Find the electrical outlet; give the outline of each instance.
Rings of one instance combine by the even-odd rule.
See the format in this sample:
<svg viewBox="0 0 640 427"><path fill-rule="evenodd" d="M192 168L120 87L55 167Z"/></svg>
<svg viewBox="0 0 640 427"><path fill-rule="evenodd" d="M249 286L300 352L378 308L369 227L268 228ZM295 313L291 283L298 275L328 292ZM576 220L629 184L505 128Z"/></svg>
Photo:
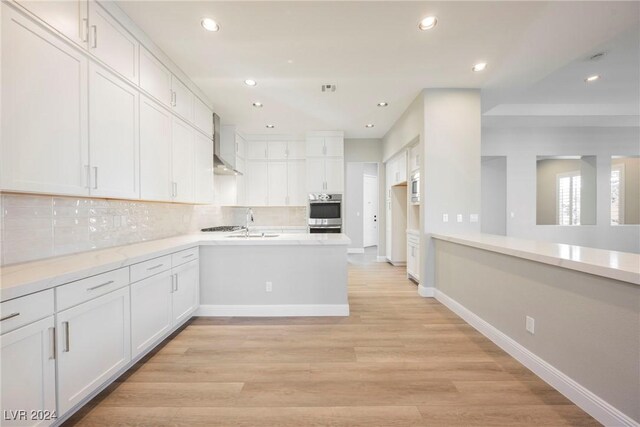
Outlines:
<svg viewBox="0 0 640 427"><path fill-rule="evenodd" d="M533 335L535 332L535 319L529 316L526 316L526 330Z"/></svg>
<svg viewBox="0 0 640 427"><path fill-rule="evenodd" d="M448 214L443 214L442 218L445 223L449 221L449 219Z"/></svg>
<svg viewBox="0 0 640 427"><path fill-rule="evenodd" d="M266 292L272 292L272 287L273 289L272 282L268 281L266 282L266 286L265 288Z"/></svg>
<svg viewBox="0 0 640 427"><path fill-rule="evenodd" d="M456 218L458 223L464 222L463 221L463 215L461 214L457 214L457 217Z"/></svg>
<svg viewBox="0 0 640 427"><path fill-rule="evenodd" d="M477 223L479 218L479 215L477 214L470 214L470 222L473 223Z"/></svg>

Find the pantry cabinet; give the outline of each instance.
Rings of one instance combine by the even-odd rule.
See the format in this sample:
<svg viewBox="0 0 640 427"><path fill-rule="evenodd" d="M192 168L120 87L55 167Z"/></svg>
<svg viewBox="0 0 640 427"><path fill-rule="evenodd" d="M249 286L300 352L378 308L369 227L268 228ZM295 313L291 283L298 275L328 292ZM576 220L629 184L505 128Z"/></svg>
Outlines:
<svg viewBox="0 0 640 427"><path fill-rule="evenodd" d="M186 123L177 118L173 117L172 130L171 153L172 189L172 200L179 202L192 202L195 200L194 149L195 137L193 129Z"/></svg>
<svg viewBox="0 0 640 427"><path fill-rule="evenodd" d="M305 160L289 160L287 163L287 205L294 206L304 206L308 203L305 183L306 175Z"/></svg>
<svg viewBox="0 0 640 427"><path fill-rule="evenodd" d="M141 95L140 104L140 155L142 160L140 167L141 198L146 200L171 201L173 192L171 169L171 159L172 117L171 113L147 97Z"/></svg>
<svg viewBox="0 0 640 427"><path fill-rule="evenodd" d="M61 416L80 402L94 390L126 366L131 359L130 320L130 304L129 287L125 287L58 313L56 322L58 369L58 408Z"/></svg>
<svg viewBox="0 0 640 427"><path fill-rule="evenodd" d="M321 157L317 158L310 158L306 159L307 192L312 193L324 192L329 193L342 193L344 190L344 163L343 158L326 158Z"/></svg>
<svg viewBox="0 0 640 427"><path fill-rule="evenodd" d="M127 83L98 65L91 64L89 78L90 92L89 124L90 158L90 192L92 196L136 199L140 197L139 184L139 154L138 91Z"/></svg>
<svg viewBox="0 0 640 427"><path fill-rule="evenodd" d="M88 195L87 169L89 165L87 127L88 97L87 70L88 62L85 56L2 2L1 48L2 52L2 104L1 151L0 160L1 186L3 190L52 193L64 195Z"/></svg>

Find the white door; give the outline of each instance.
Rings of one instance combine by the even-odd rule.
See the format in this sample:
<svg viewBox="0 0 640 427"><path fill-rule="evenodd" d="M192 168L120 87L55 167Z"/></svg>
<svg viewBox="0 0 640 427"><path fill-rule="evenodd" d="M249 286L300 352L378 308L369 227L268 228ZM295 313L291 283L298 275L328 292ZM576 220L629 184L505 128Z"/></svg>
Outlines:
<svg viewBox="0 0 640 427"><path fill-rule="evenodd" d="M141 198L147 200L170 201L172 197L171 170L171 140L172 114L156 103L145 96L141 96L140 101L140 172Z"/></svg>
<svg viewBox="0 0 640 427"><path fill-rule="evenodd" d="M173 279L170 270L161 273L131 285L131 326L132 358L136 357L154 344L172 328L172 293Z"/></svg>
<svg viewBox="0 0 640 427"><path fill-rule="evenodd" d="M268 204L271 206L287 206L287 193L288 189L287 182L287 161L270 161L268 164Z"/></svg>
<svg viewBox="0 0 640 427"><path fill-rule="evenodd" d="M192 313L196 310L199 304L199 264L197 259L188 263L182 265L176 268L172 269L173 277L172 309L173 325L177 325L190 317Z"/></svg>
<svg viewBox="0 0 640 427"><path fill-rule="evenodd" d="M148 50L141 46L140 49L140 87L153 97L164 105L171 106L172 92L171 83L172 75L170 71L156 58Z"/></svg>
<svg viewBox="0 0 640 427"><path fill-rule="evenodd" d="M173 200L181 202L193 202L195 198L195 184L194 163L195 159L194 152L194 131L190 126L181 120L174 117L172 124L172 156Z"/></svg>
<svg viewBox="0 0 640 427"><path fill-rule="evenodd" d="M268 141L268 158L271 160L286 160L288 156L288 150L286 141Z"/></svg>
<svg viewBox="0 0 640 427"><path fill-rule="evenodd" d="M2 112L0 167L2 189L8 190L52 193L64 195L87 195L88 191L87 82L87 59L80 52L54 37L28 19L19 14L2 2L1 48L2 54L1 96Z"/></svg>
<svg viewBox="0 0 640 427"><path fill-rule="evenodd" d="M344 146L343 137L331 136L333 137L325 137L324 140L325 147L325 152L326 156L331 157L344 157Z"/></svg>
<svg viewBox="0 0 640 427"><path fill-rule="evenodd" d="M306 206L308 198L306 186L305 160L288 160L287 164L288 205L293 206Z"/></svg>
<svg viewBox="0 0 640 427"><path fill-rule="evenodd" d="M94 0L89 0L89 51L114 70L123 76L138 85L138 51L139 45L136 39L105 10Z"/></svg>
<svg viewBox="0 0 640 427"><path fill-rule="evenodd" d="M212 204L214 200L214 181L215 177L213 171L213 144L212 140L203 135L198 132L194 132L195 136L195 189L196 193L195 200L198 203Z"/></svg>
<svg viewBox="0 0 640 427"><path fill-rule="evenodd" d="M326 187L325 178L325 158L308 158L306 161L306 185L308 193L321 192L325 191L325 185Z"/></svg>
<svg viewBox="0 0 640 427"><path fill-rule="evenodd" d="M209 136L213 136L213 120L212 111L210 111L208 106L198 98L194 96L194 123L198 128L204 132Z"/></svg>
<svg viewBox="0 0 640 427"><path fill-rule="evenodd" d="M87 27L86 29L87 9L87 0L48 1L36 0L17 0L18 3L61 33L72 41L86 48Z"/></svg>
<svg viewBox="0 0 640 427"><path fill-rule="evenodd" d="M194 96L187 86L180 81L176 76L172 76L173 104L173 111L188 121L193 121Z"/></svg>
<svg viewBox="0 0 640 427"><path fill-rule="evenodd" d="M250 160L246 162L247 164L245 176L245 192L247 205L252 206L266 206L268 203L268 179L267 162Z"/></svg>
<svg viewBox="0 0 640 427"><path fill-rule="evenodd" d="M331 158L327 157L325 160L325 169L326 177L325 179L326 183L325 188L327 192L334 193L342 193L344 190L344 163L343 158Z"/></svg>
<svg viewBox="0 0 640 427"><path fill-rule="evenodd" d="M54 420L33 421L29 419L22 421L8 421L12 415L26 409L28 419L32 410L54 412L56 408L55 381L55 350L54 317L50 316L44 319L0 336L1 391L0 400L0 408L3 419L2 425L11 426L43 426L50 425Z"/></svg>
<svg viewBox="0 0 640 427"><path fill-rule="evenodd" d="M268 158L268 150L266 141L248 141L245 148L246 149L247 159L264 160Z"/></svg>
<svg viewBox="0 0 640 427"><path fill-rule="evenodd" d="M378 244L378 180L377 176L368 175L364 175L363 180L363 242L364 247L374 246Z"/></svg>
<svg viewBox="0 0 640 427"><path fill-rule="evenodd" d="M129 287L125 287L61 312L57 314L56 328L57 336L58 376L58 400L59 416L63 415L72 407L81 401L94 390L127 365L131 359L130 320L130 306Z"/></svg>
<svg viewBox="0 0 640 427"><path fill-rule="evenodd" d="M91 178L91 196L138 199L140 197L139 186L139 160L138 91L125 82L96 64L91 64L89 80L90 87L89 130Z"/></svg>

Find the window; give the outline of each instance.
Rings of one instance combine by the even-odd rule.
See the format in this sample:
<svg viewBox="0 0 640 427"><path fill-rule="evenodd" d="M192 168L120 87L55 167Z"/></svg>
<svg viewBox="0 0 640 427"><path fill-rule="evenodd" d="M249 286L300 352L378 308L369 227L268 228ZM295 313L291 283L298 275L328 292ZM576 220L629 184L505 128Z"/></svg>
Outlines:
<svg viewBox="0 0 640 427"><path fill-rule="evenodd" d="M564 173L557 175L557 203L558 225L580 225L580 208L581 178L579 170L570 172Z"/></svg>
<svg viewBox="0 0 640 427"><path fill-rule="evenodd" d="M611 170L611 225L617 225L624 224L624 164L620 163L621 164L613 164Z"/></svg>

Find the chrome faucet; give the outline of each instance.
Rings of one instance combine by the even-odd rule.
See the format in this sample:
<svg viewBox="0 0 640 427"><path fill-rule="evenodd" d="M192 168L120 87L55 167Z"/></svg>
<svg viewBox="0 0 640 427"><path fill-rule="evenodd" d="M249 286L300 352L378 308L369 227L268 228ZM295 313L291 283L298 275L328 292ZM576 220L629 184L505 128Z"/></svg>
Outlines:
<svg viewBox="0 0 640 427"><path fill-rule="evenodd" d="M245 236L248 237L249 237L249 224L254 222L254 216L252 208L247 208L246 215L246 216Z"/></svg>

